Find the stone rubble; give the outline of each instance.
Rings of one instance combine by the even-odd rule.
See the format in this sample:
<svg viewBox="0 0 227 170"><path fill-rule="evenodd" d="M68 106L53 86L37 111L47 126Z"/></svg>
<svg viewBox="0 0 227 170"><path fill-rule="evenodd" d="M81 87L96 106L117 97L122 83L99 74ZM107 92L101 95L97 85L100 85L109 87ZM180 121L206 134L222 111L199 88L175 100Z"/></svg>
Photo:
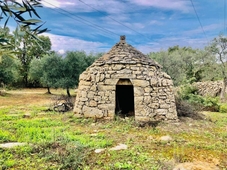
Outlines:
<svg viewBox="0 0 227 170"><path fill-rule="evenodd" d="M202 96L206 96L215 97L220 95L222 87L223 87L223 81L208 81L204 82L199 82L193 83L193 86L197 88L198 90L198 94Z"/></svg>
<svg viewBox="0 0 227 170"><path fill-rule="evenodd" d="M140 52L130 45L126 43L124 39L123 39L118 43L107 53L97 60L80 75L79 84L75 103L74 112L79 118L79 115L86 117L103 118L114 119L115 113L115 98L116 86L119 81L126 79L133 84L134 96L135 120L146 122L156 120L173 120L177 119L177 115L174 95L173 90L173 83L171 77L165 73L161 71L161 66L157 63Z"/></svg>

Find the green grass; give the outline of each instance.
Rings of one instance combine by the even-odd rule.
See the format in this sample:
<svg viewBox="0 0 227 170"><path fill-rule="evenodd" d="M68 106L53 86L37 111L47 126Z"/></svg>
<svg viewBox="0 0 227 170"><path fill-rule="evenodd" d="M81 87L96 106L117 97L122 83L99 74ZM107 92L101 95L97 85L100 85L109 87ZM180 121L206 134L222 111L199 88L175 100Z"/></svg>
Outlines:
<svg viewBox="0 0 227 170"><path fill-rule="evenodd" d="M193 120L189 119L175 123L160 123L156 128L150 127L140 128L133 119L127 120L126 121L119 119L111 121L99 121L95 123L93 119L75 118L72 112L62 114L54 112L45 112L48 108L48 102L51 102L51 95L47 95L39 89L39 93L23 93L19 95L13 91L9 91L7 97L0 97L0 103L3 103L0 108L0 143L9 142L25 142L27 145L9 149L0 149L0 169L60 169L89 169L100 170L131 169L146 170L173 169L174 165L181 162L190 162L195 160L213 163L218 159L219 168L224 170L227 165L227 145L226 141L227 135L227 113L222 113L206 112L207 120ZM112 151L109 149L116 146L121 143L127 145L129 149L117 151ZM163 142L159 140L160 136L170 135L174 140L167 142ZM106 149L100 153L94 153L95 149L101 148ZM23 116L29 113L30 117ZM37 100L30 100L33 98L39 99ZM26 101L30 101L28 106Z"/></svg>

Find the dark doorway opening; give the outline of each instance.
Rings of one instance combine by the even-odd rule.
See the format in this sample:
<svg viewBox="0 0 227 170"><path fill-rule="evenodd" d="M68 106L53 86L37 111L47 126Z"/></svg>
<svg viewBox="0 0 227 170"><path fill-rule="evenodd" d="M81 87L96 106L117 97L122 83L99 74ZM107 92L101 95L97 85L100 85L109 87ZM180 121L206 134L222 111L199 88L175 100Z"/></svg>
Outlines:
<svg viewBox="0 0 227 170"><path fill-rule="evenodd" d="M115 114L124 116L132 116L136 115L134 113L134 94L133 85L116 85L116 101Z"/></svg>

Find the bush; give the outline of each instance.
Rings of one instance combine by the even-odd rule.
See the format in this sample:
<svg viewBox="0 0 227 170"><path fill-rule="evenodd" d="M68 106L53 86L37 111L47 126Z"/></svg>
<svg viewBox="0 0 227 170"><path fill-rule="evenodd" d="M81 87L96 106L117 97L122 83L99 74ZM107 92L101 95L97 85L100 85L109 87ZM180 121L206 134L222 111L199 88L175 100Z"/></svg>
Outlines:
<svg viewBox="0 0 227 170"><path fill-rule="evenodd" d="M203 110L211 111L218 112L220 107L219 105L219 101L218 98L207 97L205 98L204 99L203 103L204 107Z"/></svg>
<svg viewBox="0 0 227 170"><path fill-rule="evenodd" d="M189 104L186 100L182 100L182 99L176 96L175 98L176 100L176 107L178 116L181 116L179 117L184 116L182 117L186 116L186 117L192 114L194 114L195 110L192 106L192 105Z"/></svg>
<svg viewBox="0 0 227 170"><path fill-rule="evenodd" d="M219 112L223 113L227 113L227 104L221 104L219 108Z"/></svg>
<svg viewBox="0 0 227 170"><path fill-rule="evenodd" d="M180 91L178 91L178 95L181 99L185 100L189 100L192 96L197 94L198 89L195 87L188 84L180 87Z"/></svg>
<svg viewBox="0 0 227 170"><path fill-rule="evenodd" d="M180 91L178 91L178 98L181 100L187 101L193 108L199 111L205 111L203 110L210 111L219 111L219 109L218 98L206 97L201 96L197 94L197 92L198 90L194 87L190 85L186 85L181 87Z"/></svg>

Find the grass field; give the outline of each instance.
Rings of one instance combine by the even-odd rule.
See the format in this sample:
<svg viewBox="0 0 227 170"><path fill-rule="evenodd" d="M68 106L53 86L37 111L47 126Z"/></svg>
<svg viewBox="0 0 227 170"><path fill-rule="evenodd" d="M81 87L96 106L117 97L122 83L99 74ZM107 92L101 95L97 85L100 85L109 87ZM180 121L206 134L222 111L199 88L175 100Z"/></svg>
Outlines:
<svg viewBox="0 0 227 170"><path fill-rule="evenodd" d="M48 111L54 95L47 95L45 89L24 89L7 91L6 96L0 96L0 143L15 142L23 142L27 145L9 149L0 148L0 169L14 169L18 170L33 169L92 169L103 170L121 169L156 170L162 169L171 170L177 163L199 161L215 165L221 169L225 170L227 166L227 113L219 113L205 112L207 119L201 120L193 120L190 118L183 118L178 122L166 123L162 122L156 127L139 127L133 119L123 120L119 118L113 121L98 121L96 122L92 119L76 118L71 111L64 114ZM109 149L119 144L126 144L128 149L115 151ZM159 138L168 135L173 139L169 141L163 141ZM56 90L52 90L52 94L59 95L64 91ZM94 152L97 149L106 149L99 153Z"/></svg>

